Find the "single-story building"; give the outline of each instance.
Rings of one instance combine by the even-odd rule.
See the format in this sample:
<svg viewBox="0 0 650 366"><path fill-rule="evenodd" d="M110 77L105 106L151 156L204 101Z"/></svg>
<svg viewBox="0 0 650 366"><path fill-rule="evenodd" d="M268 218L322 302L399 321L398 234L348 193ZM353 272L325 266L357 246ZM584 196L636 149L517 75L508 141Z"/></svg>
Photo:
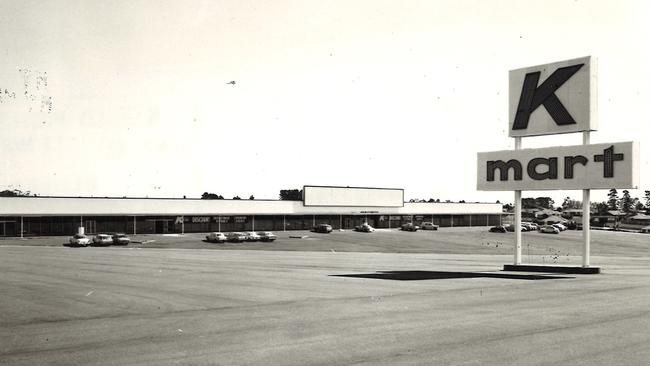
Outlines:
<svg viewBox="0 0 650 366"><path fill-rule="evenodd" d="M307 230L320 223L330 224L335 229L350 229L365 222L377 228L396 228L407 222L418 224L428 221L443 227L460 226L489 226L501 224L503 214L501 203L411 203L403 201L403 192L387 192L383 189L372 188L305 186L305 196L302 201L274 200L219 200L171 198L45 197L0 197L0 236L27 236L72 235L82 226L87 234L121 232L131 234L203 232L218 231L268 231Z"/></svg>

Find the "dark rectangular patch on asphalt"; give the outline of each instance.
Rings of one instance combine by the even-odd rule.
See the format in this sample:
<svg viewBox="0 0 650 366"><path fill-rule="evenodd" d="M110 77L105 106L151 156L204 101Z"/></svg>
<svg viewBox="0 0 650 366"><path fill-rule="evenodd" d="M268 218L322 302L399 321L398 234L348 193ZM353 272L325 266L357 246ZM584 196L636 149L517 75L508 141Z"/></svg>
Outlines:
<svg viewBox="0 0 650 366"><path fill-rule="evenodd" d="M329 275L336 277L366 278L373 279L393 280L402 281L436 280L445 279L474 278L492 278L505 279L530 280L570 279L576 277L556 276L529 274L491 273L473 272L460 272L438 271L381 271L375 273L357 274Z"/></svg>

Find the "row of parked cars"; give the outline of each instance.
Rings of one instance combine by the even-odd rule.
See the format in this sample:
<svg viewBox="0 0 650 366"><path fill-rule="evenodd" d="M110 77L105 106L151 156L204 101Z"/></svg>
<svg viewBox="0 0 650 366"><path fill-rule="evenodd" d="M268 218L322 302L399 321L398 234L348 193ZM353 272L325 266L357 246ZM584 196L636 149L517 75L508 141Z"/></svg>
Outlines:
<svg viewBox="0 0 650 366"><path fill-rule="evenodd" d="M69 239L69 244L72 246L87 246L91 245L96 246L121 245L128 245L131 240L126 234L119 233L111 234L105 234L101 233L103 234L98 234L91 238L83 234L77 234L73 236Z"/></svg>
<svg viewBox="0 0 650 366"><path fill-rule="evenodd" d="M402 231L410 231L414 232L420 230L438 230L439 226L439 225L434 224L431 222L424 222L419 226L412 223L407 223L402 225L401 228Z"/></svg>
<svg viewBox="0 0 650 366"><path fill-rule="evenodd" d="M406 231L429 230L438 230L439 226L430 222L424 222L419 226L412 223L407 223L401 226L401 230ZM318 224L312 228L312 232L325 233L331 233L333 230L332 226L328 224ZM361 225L355 226L354 230L360 232L374 232L375 230L372 226L367 223Z"/></svg>
<svg viewBox="0 0 650 366"><path fill-rule="evenodd" d="M566 225L559 223L548 225L543 225L541 226L534 223L525 222L521 224L521 232L532 231L538 231L542 233L548 233L557 234L568 229ZM499 232L503 233L508 232L515 232L515 226L510 224L506 225L501 225L495 226L489 229L490 232Z"/></svg>
<svg viewBox="0 0 650 366"><path fill-rule="evenodd" d="M227 233L215 232L211 232L206 237L206 241L211 242L219 243L230 242L255 242L253 241L272 242L277 238L276 235L271 232L231 232Z"/></svg>

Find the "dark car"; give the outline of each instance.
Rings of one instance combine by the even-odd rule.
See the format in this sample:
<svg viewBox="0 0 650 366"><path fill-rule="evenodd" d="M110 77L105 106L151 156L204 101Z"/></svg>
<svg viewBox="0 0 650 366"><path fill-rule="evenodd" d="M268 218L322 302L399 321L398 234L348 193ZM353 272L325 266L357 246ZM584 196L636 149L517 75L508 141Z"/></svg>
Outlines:
<svg viewBox="0 0 650 366"><path fill-rule="evenodd" d="M226 235L227 239L227 241L232 242L243 242L247 240L247 235L241 232L231 232Z"/></svg>
<svg viewBox="0 0 650 366"><path fill-rule="evenodd" d="M420 227L412 223L406 223L401 226L401 230L404 231L410 231L414 232L420 229Z"/></svg>
<svg viewBox="0 0 650 366"><path fill-rule="evenodd" d="M327 224L319 224L315 226L314 226L312 230L312 231L320 233L329 233L333 230L331 225Z"/></svg>
<svg viewBox="0 0 650 366"><path fill-rule="evenodd" d="M498 225L498 226L491 227L489 230L489 232L495 232L502 233L506 233L507 231L506 227L502 225Z"/></svg>
<svg viewBox="0 0 650 366"><path fill-rule="evenodd" d="M121 233L117 233L112 236L113 244L114 245L127 245L129 244L131 240L126 234Z"/></svg>
<svg viewBox="0 0 650 366"><path fill-rule="evenodd" d="M96 246L107 246L113 244L112 236L107 234L98 234L93 237L91 245Z"/></svg>
<svg viewBox="0 0 650 366"><path fill-rule="evenodd" d="M355 226L354 230L359 232L363 232L370 233L375 231L375 229L373 227L366 223L363 224L358 226Z"/></svg>

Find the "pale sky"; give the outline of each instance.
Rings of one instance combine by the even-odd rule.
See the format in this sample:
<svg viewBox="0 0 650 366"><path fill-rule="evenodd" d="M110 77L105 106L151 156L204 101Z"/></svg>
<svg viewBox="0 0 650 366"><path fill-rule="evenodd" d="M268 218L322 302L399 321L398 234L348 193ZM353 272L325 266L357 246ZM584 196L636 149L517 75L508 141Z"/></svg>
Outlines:
<svg viewBox="0 0 650 366"><path fill-rule="evenodd" d="M591 133L591 143L639 141L641 145L641 191L631 190L633 198L650 189L650 118L647 113L650 57L647 51L649 6L641 1L241 1L0 1L0 150L2 154L0 190L17 188L45 195L98 196L197 197L207 191L230 197L277 198L279 190L314 185L405 188L405 198L429 198L489 202L512 202L513 192L481 192L476 190L476 152L514 149L514 140L508 137L508 70L591 55L598 60L598 131ZM582 144L581 134L523 139L523 147ZM581 199L580 191L524 192L524 197L551 195L559 205L566 195ZM607 191L594 191L592 201L605 200Z"/></svg>

